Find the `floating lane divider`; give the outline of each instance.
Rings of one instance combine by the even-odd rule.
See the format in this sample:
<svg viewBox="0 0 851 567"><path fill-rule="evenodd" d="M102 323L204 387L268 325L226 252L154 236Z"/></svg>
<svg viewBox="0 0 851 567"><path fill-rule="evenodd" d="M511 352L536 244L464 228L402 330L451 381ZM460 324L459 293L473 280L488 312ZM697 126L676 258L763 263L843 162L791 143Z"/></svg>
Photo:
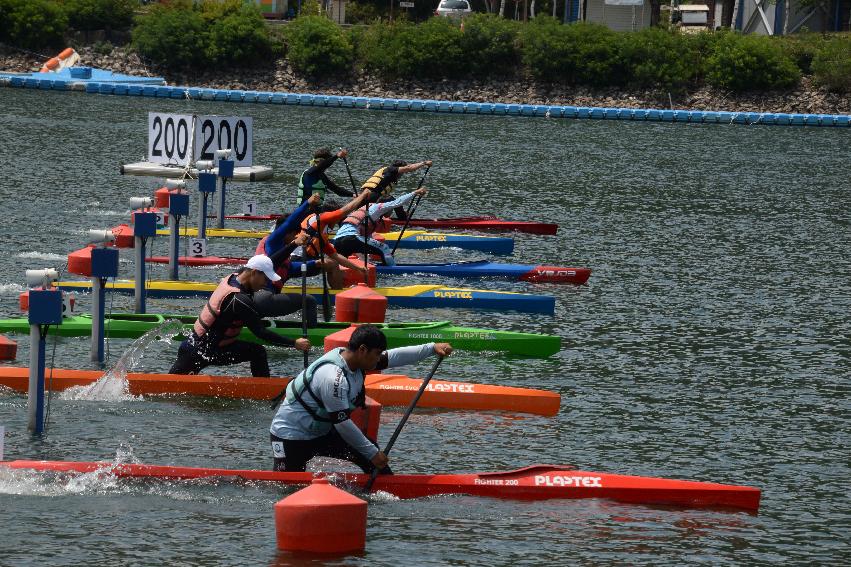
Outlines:
<svg viewBox="0 0 851 567"><path fill-rule="evenodd" d="M410 286L376 287L374 291L388 298L388 305L409 308L460 308L485 309L503 311L508 310L531 313L554 314L555 308L555 298L551 296L527 294L515 292L449 287L440 285L409 285ZM177 297L207 297L213 292L217 284L212 282L167 281L149 280L146 284L146 294L148 298ZM127 294L134 294L136 283L132 280L118 280L106 283L105 289ZM91 281L57 282L57 286L68 291L91 292ZM323 293L322 287L308 287L308 292L321 302ZM282 293L301 293L301 286L284 286ZM345 290L329 290L332 302L336 294Z"/></svg>
<svg viewBox="0 0 851 567"><path fill-rule="evenodd" d="M22 88L81 91L92 94L108 94L124 96L142 96L162 98L233 102L404 111L558 118L714 124L844 127L851 127L851 115L709 111L677 109L644 109L489 103L457 101L341 96L332 95L249 91L178 86L166 86L160 77L134 77L86 67L72 67L45 78L43 73L0 73L0 86Z"/></svg>

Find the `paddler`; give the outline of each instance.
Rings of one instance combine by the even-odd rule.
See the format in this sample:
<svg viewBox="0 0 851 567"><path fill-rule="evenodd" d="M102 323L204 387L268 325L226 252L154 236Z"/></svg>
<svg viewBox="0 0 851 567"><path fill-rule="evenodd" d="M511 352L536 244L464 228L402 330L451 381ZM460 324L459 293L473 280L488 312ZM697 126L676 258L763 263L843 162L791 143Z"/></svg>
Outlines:
<svg viewBox="0 0 851 567"><path fill-rule="evenodd" d="M315 151L313 158L310 162L310 167L300 175L298 187L298 204L301 204L314 194L319 194L320 205L325 201L326 188L339 196L354 197L354 193L341 187L328 178L325 172L337 159L346 157L348 153L346 149L341 149L333 156L328 148L320 148Z"/></svg>
<svg viewBox="0 0 851 567"><path fill-rule="evenodd" d="M393 161L390 166L383 166L374 172L361 187L362 190L370 190L373 194L372 202L387 201L401 176L403 174L415 171L423 167L429 167L433 164L432 160L427 160L409 165L406 161L402 160ZM406 216L404 208L400 207L396 209L396 217L405 220Z"/></svg>
<svg viewBox="0 0 851 567"><path fill-rule="evenodd" d="M285 399L277 411L270 428L270 435L275 471L305 471L308 461L316 456L350 460L368 473L376 468L383 473L390 473L387 456L350 419L352 410L365 405L365 371L408 365L418 362L432 355L448 356L454 349L447 343L431 343L388 350L386 338L382 331L374 325L361 325L353 332L347 346L333 349L314 362L287 386Z"/></svg>
<svg viewBox="0 0 851 567"><path fill-rule="evenodd" d="M180 344L177 359L169 371L173 374L196 374L209 365L220 366L250 361L252 375L265 377L270 375L266 350L262 345L237 339L244 325L259 338L276 345L293 347L300 351L309 351L310 343L307 338L292 339L280 336L266 329L253 299L253 293L264 287L270 282L278 281L281 277L274 272L272 260L266 255L258 255L253 257L238 271L223 278L202 309L194 325L192 334Z"/></svg>
<svg viewBox="0 0 851 567"><path fill-rule="evenodd" d="M323 267L327 273L329 286L333 289L342 289L344 281L344 275L338 265L343 265L357 271L365 277L367 268L357 265L347 258L339 254L334 246L330 242L329 234L334 227L361 205L365 205L372 195L370 191L364 190L354 199L339 209L309 215L301 224L301 235L307 235L309 239L307 244L297 249L292 255L294 261L307 261L318 258L321 252L329 264ZM317 216L321 227L321 235L317 228Z"/></svg>
<svg viewBox="0 0 851 567"><path fill-rule="evenodd" d="M380 255L382 264L390 266L396 265L390 247L385 243L372 238L381 218L392 214L395 208L399 207L404 211L404 206L416 196L425 196L429 191L424 187L401 196L391 201L376 203L369 205L367 214L366 205L351 212L342 222L334 240L334 245L338 252L345 256L363 253L365 241L369 254Z"/></svg>

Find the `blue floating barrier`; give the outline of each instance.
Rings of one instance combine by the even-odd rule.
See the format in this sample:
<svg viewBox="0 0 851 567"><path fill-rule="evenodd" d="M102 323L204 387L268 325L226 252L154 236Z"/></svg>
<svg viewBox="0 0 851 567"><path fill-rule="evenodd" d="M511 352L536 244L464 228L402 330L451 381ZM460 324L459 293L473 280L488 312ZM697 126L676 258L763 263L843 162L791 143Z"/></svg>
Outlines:
<svg viewBox="0 0 851 567"><path fill-rule="evenodd" d="M772 125L776 123L775 117L775 113L762 113L760 124L770 124Z"/></svg>
<svg viewBox="0 0 851 567"><path fill-rule="evenodd" d="M368 101L369 100L365 97L355 97L354 102L354 106L357 108L366 108Z"/></svg>
<svg viewBox="0 0 851 567"><path fill-rule="evenodd" d="M354 107L355 105L354 101L354 97L350 96L341 96L340 99L340 105L343 107Z"/></svg>
<svg viewBox="0 0 851 567"><path fill-rule="evenodd" d="M53 80L43 79L42 79L38 81L38 88L44 90L50 90L52 87Z"/></svg>
<svg viewBox="0 0 851 567"><path fill-rule="evenodd" d="M113 94L118 95L127 95L128 93L128 86L124 84L116 84L113 90Z"/></svg>
<svg viewBox="0 0 851 567"><path fill-rule="evenodd" d="M493 114L502 115L507 114L508 110L508 105L501 103L494 103L492 106L492 110Z"/></svg>
<svg viewBox="0 0 851 567"><path fill-rule="evenodd" d="M85 84L86 92L89 93L98 93L100 88L100 83L98 82L89 82Z"/></svg>
<svg viewBox="0 0 851 567"><path fill-rule="evenodd" d="M437 101L436 111L441 112L450 112L451 110L451 103L448 101Z"/></svg>
<svg viewBox="0 0 851 567"><path fill-rule="evenodd" d="M494 112L493 103L470 103L473 104L478 104L478 114L491 114Z"/></svg>
<svg viewBox="0 0 851 567"><path fill-rule="evenodd" d="M25 81L24 85L28 88L37 88L39 80L31 77L25 79Z"/></svg>
<svg viewBox="0 0 851 567"><path fill-rule="evenodd" d="M834 126L834 116L827 114L820 114L819 117L819 124L823 126Z"/></svg>
<svg viewBox="0 0 851 567"><path fill-rule="evenodd" d="M591 118L591 108L587 107L576 107L576 118L583 119L587 119Z"/></svg>
<svg viewBox="0 0 851 567"><path fill-rule="evenodd" d="M171 98L178 99L185 99L187 94L187 89L179 88L176 87L172 89L171 94Z"/></svg>
<svg viewBox="0 0 851 567"><path fill-rule="evenodd" d="M424 110L425 106L424 101L420 100L410 100L409 103L409 109L412 111L420 111Z"/></svg>
<svg viewBox="0 0 851 567"><path fill-rule="evenodd" d="M787 125L791 124L791 115L784 113L776 113L775 116L775 124L780 125Z"/></svg>
<svg viewBox="0 0 851 567"><path fill-rule="evenodd" d="M674 111L668 110L661 110L660 112L661 120L667 122L672 122L673 120Z"/></svg>
<svg viewBox="0 0 851 567"><path fill-rule="evenodd" d="M842 126L847 127L851 125L851 116L847 115L838 115L834 117L834 124L837 126Z"/></svg>
<svg viewBox="0 0 851 567"><path fill-rule="evenodd" d="M11 76L10 82L11 86L16 87L24 87L24 78L22 77L13 76L12 78Z"/></svg>
<svg viewBox="0 0 851 567"><path fill-rule="evenodd" d="M296 105L299 104L299 95L294 93L287 93L286 96L286 104Z"/></svg>
<svg viewBox="0 0 851 567"><path fill-rule="evenodd" d="M562 116L568 118L578 118L578 114L577 107L571 106L562 106Z"/></svg>
<svg viewBox="0 0 851 567"><path fill-rule="evenodd" d="M408 99L398 99L396 102L396 108L399 110L410 110L411 108L411 103L412 101Z"/></svg>
<svg viewBox="0 0 851 567"><path fill-rule="evenodd" d="M381 109L386 99L377 97L369 97L367 100L368 108L376 108Z"/></svg>
<svg viewBox="0 0 851 567"><path fill-rule="evenodd" d="M466 104L463 102L453 102L450 107L450 111L454 113L465 113L466 111Z"/></svg>
<svg viewBox="0 0 851 567"><path fill-rule="evenodd" d="M646 120L655 121L662 121L662 111L655 109L648 109L646 116Z"/></svg>
<svg viewBox="0 0 851 567"><path fill-rule="evenodd" d="M285 102L286 96L282 93L272 93L270 100L271 103L276 104L284 104Z"/></svg>
<svg viewBox="0 0 851 567"><path fill-rule="evenodd" d="M172 88L167 86L160 86L156 88L156 97L170 98L171 94Z"/></svg>
<svg viewBox="0 0 851 567"><path fill-rule="evenodd" d="M687 118L686 114L682 111L678 110L669 111L671 114L671 122L686 122Z"/></svg>
<svg viewBox="0 0 851 567"><path fill-rule="evenodd" d="M327 106L335 107L339 107L341 105L341 101L339 96L333 95L332 95L325 97L327 101L325 101Z"/></svg>
<svg viewBox="0 0 851 567"><path fill-rule="evenodd" d="M139 85L134 85L130 84L132 85L128 85L128 95L133 96L141 96L142 94L142 87Z"/></svg>
<svg viewBox="0 0 851 567"><path fill-rule="evenodd" d="M588 108L588 117L595 119L601 119L605 118L604 109L596 107Z"/></svg>
<svg viewBox="0 0 851 567"><path fill-rule="evenodd" d="M526 116L535 116L535 107L531 105L519 105L519 115Z"/></svg>
<svg viewBox="0 0 851 567"><path fill-rule="evenodd" d="M191 87L187 89L188 98L195 99L202 99L203 89L196 87Z"/></svg>
<svg viewBox="0 0 851 567"><path fill-rule="evenodd" d="M102 83L101 82L100 87L98 92L101 94L112 94L114 91L114 85L109 83Z"/></svg>
<svg viewBox="0 0 851 567"><path fill-rule="evenodd" d="M467 113L477 114L481 112L481 104L474 102L465 102L464 105L464 112Z"/></svg>
<svg viewBox="0 0 851 567"><path fill-rule="evenodd" d="M507 114L514 116L520 115L521 110L520 105L516 104L509 104L507 110Z"/></svg>
<svg viewBox="0 0 851 567"><path fill-rule="evenodd" d="M228 91L223 89L215 89L213 92L213 100L220 101L226 101L228 98Z"/></svg>
<svg viewBox="0 0 851 567"><path fill-rule="evenodd" d="M158 87L154 86L147 85L142 88L142 95L145 96L155 97L157 93Z"/></svg>
<svg viewBox="0 0 851 567"><path fill-rule="evenodd" d="M703 116L703 121L709 123L718 123L719 121L718 113L714 111L706 111L702 112Z"/></svg>
<svg viewBox="0 0 851 567"><path fill-rule="evenodd" d="M312 94L300 94L299 97L299 105L313 105L316 98L316 96Z"/></svg>
<svg viewBox="0 0 851 567"><path fill-rule="evenodd" d="M67 90L68 86L68 82L63 80L54 80L53 83L52 88L55 90Z"/></svg>
<svg viewBox="0 0 851 567"><path fill-rule="evenodd" d="M424 100L423 103L423 110L426 111L430 111L432 112L437 110L438 108L438 101L428 99L430 100Z"/></svg>
<svg viewBox="0 0 851 567"><path fill-rule="evenodd" d="M242 102L243 98L242 93L236 90L225 90L226 96L225 100L232 102Z"/></svg>
<svg viewBox="0 0 851 567"><path fill-rule="evenodd" d="M258 92L255 101L259 103L271 103L272 99L272 93L268 92Z"/></svg>
<svg viewBox="0 0 851 567"><path fill-rule="evenodd" d="M547 112L543 115L546 117L555 118L559 118L563 117L564 107L556 105L552 105L547 107Z"/></svg>
<svg viewBox="0 0 851 567"><path fill-rule="evenodd" d="M398 107L398 99L386 98L381 101L380 108L384 110L391 110L395 111Z"/></svg>
<svg viewBox="0 0 851 567"><path fill-rule="evenodd" d="M810 114L806 114L808 115L805 115L804 124L807 125L812 126L817 125L819 124L818 117L817 115Z"/></svg>
<svg viewBox="0 0 851 567"><path fill-rule="evenodd" d="M790 124L797 125L803 125L805 122L805 116L800 114L792 114L790 120Z"/></svg>

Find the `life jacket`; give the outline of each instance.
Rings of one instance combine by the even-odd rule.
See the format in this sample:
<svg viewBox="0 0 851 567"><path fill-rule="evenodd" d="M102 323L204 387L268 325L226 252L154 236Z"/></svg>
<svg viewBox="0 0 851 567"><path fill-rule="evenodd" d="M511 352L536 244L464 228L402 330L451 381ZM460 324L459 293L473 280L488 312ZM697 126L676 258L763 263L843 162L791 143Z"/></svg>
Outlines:
<svg viewBox="0 0 851 567"><path fill-rule="evenodd" d="M388 168L388 165L379 169L362 185L361 189L363 190L370 189L374 194L376 188L382 180L383 175ZM384 188L378 198L383 198L391 194L395 186L396 182L391 182ZM377 198L373 195L372 199Z"/></svg>
<svg viewBox="0 0 851 567"><path fill-rule="evenodd" d="M301 232L306 233L311 238L303 247L305 257L310 257L314 258L319 257L321 248L327 243L327 228L322 226L322 236L317 229L317 214L309 215L301 224Z"/></svg>
<svg viewBox="0 0 851 567"><path fill-rule="evenodd" d="M363 387L353 401L348 399L348 408L330 415L319 397L310 386L316 372L319 368L327 364L331 364L345 370L347 366L341 355L342 347L330 351L315 361L306 369L290 382L286 390L286 403L299 403L315 421L334 424L342 422L349 418L352 411L358 407L365 407L365 390ZM305 396L308 396L317 404L318 408L313 408L304 401ZM351 389L348 374L343 372Z"/></svg>
<svg viewBox="0 0 851 567"><path fill-rule="evenodd" d="M343 221L344 224L349 224L355 226L358 232L361 236L369 237L374 233L377 227L377 223L370 218L366 211L366 206L357 209L348 215Z"/></svg>
<svg viewBox="0 0 851 567"><path fill-rule="evenodd" d="M321 177L316 179L309 189L311 189L311 194L316 193L320 195L320 204L324 203L326 191L326 187ZM311 195L305 195L304 177L310 167L300 175L298 186L297 201L297 205L300 205L306 199ZM313 166L313 162L311 162L311 167Z"/></svg>
<svg viewBox="0 0 851 567"><path fill-rule="evenodd" d="M197 336L201 337L207 333L212 327L220 315L223 302L230 295L234 293L242 293L241 289L230 284L229 280L234 273L222 279L202 309L197 319L194 324L194 331ZM224 332L224 337L218 344L218 346L226 346L234 343L243 328L243 322L235 319L231 324Z"/></svg>

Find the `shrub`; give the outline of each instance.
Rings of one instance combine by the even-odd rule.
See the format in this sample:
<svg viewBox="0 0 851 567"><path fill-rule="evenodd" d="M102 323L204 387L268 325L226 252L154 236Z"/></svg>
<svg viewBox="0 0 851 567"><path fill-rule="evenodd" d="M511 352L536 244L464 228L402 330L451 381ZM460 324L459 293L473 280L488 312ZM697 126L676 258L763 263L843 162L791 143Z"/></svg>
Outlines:
<svg viewBox="0 0 851 567"><path fill-rule="evenodd" d="M379 23L371 26L363 38L361 54L364 65L387 78L410 78L417 77L438 78L442 77L451 78L463 75L468 71L461 46L461 31L457 24L446 18L435 17L417 26L406 21L397 21L391 24Z"/></svg>
<svg viewBox="0 0 851 567"><path fill-rule="evenodd" d="M255 5L230 3L231 8L217 14L209 23L206 50L206 55L210 62L226 65L254 65L268 62L272 53L272 40L263 17ZM205 20L210 20L210 12L206 11L203 14Z"/></svg>
<svg viewBox="0 0 851 567"><path fill-rule="evenodd" d="M288 25L285 32L288 58L291 63L297 70L312 76L325 76L348 73L353 56L352 46L348 39L339 26L323 16L307 15L298 17Z"/></svg>
<svg viewBox="0 0 851 567"><path fill-rule="evenodd" d="M594 86L617 85L624 83L624 68L621 56L621 37L606 27L598 24L580 23L569 25L562 25L554 18L540 15L522 29L521 37L523 60L535 78L551 82L564 81L570 84L584 84Z"/></svg>
<svg viewBox="0 0 851 567"><path fill-rule="evenodd" d="M18 47L30 49L38 49L48 47L60 47L63 43L63 37L68 25L67 17L61 6L52 0L0 0L0 39Z"/></svg>
<svg viewBox="0 0 851 567"><path fill-rule="evenodd" d="M794 62L801 72L806 75L812 74L812 62L817 52L825 45L826 41L824 37L820 34L814 33L800 33L795 35L784 36L781 44L784 51Z"/></svg>
<svg viewBox="0 0 851 567"><path fill-rule="evenodd" d="M772 37L727 33L717 43L714 51L707 61L707 79L712 85L740 92L750 90L757 90L789 87L796 84L800 78L800 72L792 60Z"/></svg>
<svg viewBox="0 0 851 567"><path fill-rule="evenodd" d="M77 30L126 29L130 27L133 21L134 9L139 6L138 0L62 0L70 26Z"/></svg>
<svg viewBox="0 0 851 567"><path fill-rule="evenodd" d="M169 6L157 4L146 14L137 17L136 24L132 32L133 44L140 54L169 68L179 69L208 63L205 53L207 34L204 18L188 3L174 3Z"/></svg>
<svg viewBox="0 0 851 567"><path fill-rule="evenodd" d="M460 45L468 66L469 71L473 74L482 77L494 74L504 74L513 72L520 59L520 55L517 44L519 32L519 23L498 16L494 14L476 14L469 15L464 21L464 30L460 38Z"/></svg>
<svg viewBox="0 0 851 567"><path fill-rule="evenodd" d="M843 93L851 92L851 38L846 38L837 37L825 43L812 59L812 69L816 83L831 91Z"/></svg>
<svg viewBox="0 0 851 567"><path fill-rule="evenodd" d="M373 2L363 1L352 1L347 3L346 8L346 18L349 23L354 24L371 24L385 15L386 10L382 10Z"/></svg>
<svg viewBox="0 0 851 567"><path fill-rule="evenodd" d="M694 81L699 71L699 59L697 51L689 36L682 34L675 30L668 31L658 28L648 28L624 37L623 50L623 57L630 83L637 87L656 88L674 91L682 91Z"/></svg>

